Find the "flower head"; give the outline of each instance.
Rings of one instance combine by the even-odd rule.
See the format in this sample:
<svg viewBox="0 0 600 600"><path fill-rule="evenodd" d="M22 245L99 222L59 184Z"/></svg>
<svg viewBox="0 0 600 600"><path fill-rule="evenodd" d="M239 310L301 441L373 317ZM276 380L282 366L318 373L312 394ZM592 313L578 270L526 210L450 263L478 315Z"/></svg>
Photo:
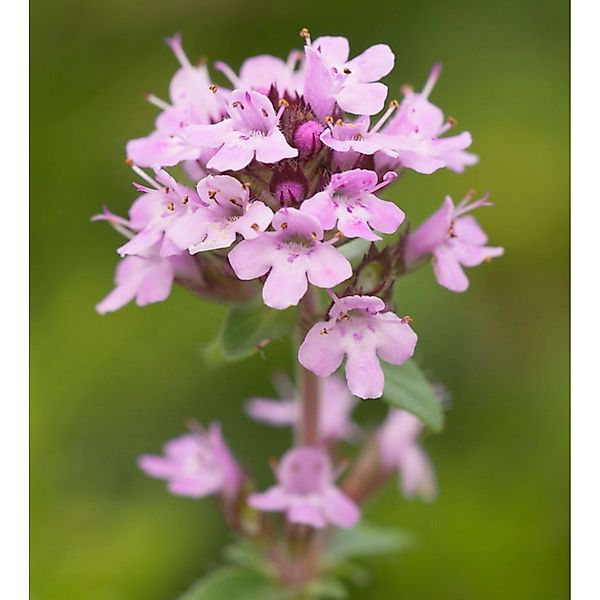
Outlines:
<svg viewBox="0 0 600 600"><path fill-rule="evenodd" d="M315 216L326 230L336 227L348 238L359 237L373 242L382 238L373 232L372 228L383 233L391 234L395 232L404 219L404 213L393 203L379 199L374 193L395 179L396 175L392 172L385 175L383 183L379 184L377 175L373 170L356 169L333 175L326 189L303 202L301 212Z"/></svg>
<svg viewBox="0 0 600 600"><path fill-rule="evenodd" d="M265 492L252 494L249 498L249 504L256 510L285 512L288 522L307 525L317 528L322 528L329 524L341 527L353 527L360 519L360 511L353 501L340 491L334 484L334 472L330 459L325 451L312 447L299 447L286 452L276 469L277 484Z"/></svg>
<svg viewBox="0 0 600 600"><path fill-rule="evenodd" d="M446 196L443 205L407 238L405 250L405 260L410 268L422 258L431 255L435 276L440 285L454 292L464 292L468 287L469 281L462 267L474 267L494 257L502 256L504 248L486 246L488 238L475 219L466 213L482 206L490 206L486 196L469 204L473 196L468 194L456 208L451 198Z"/></svg>
<svg viewBox="0 0 600 600"><path fill-rule="evenodd" d="M237 494L243 479L242 473L224 440L219 424L212 424L206 431L185 434L166 443L164 447L164 456L144 455L139 458L138 465L147 475L168 481L168 490L173 494L198 498L215 494L221 495L227 499L231 499Z"/></svg>
<svg viewBox="0 0 600 600"><path fill-rule="evenodd" d="M336 375L325 378L319 379L319 393L318 398L319 410L318 419L319 439L324 443L344 439L351 439L358 429L351 420L350 415L357 400L350 394L344 381ZM275 426L291 426L297 424L300 418L300 401L296 393L293 397L285 397L280 400L261 398L253 398L247 404L246 409L248 414L255 420Z"/></svg>
<svg viewBox="0 0 600 600"><path fill-rule="evenodd" d="M346 355L345 371L350 391L359 398L376 398L382 396L384 384L384 375L379 362L379 358L390 363L400 365L412 356L417 342L417 337L406 319L402 319L392 312L385 312L385 303L380 298L369 296L348 296L336 300L329 312L329 320L318 322L309 330L299 350L298 358L302 365L319 376L324 377L331 375L340 365Z"/></svg>
<svg viewBox="0 0 600 600"><path fill-rule="evenodd" d="M323 242L323 228L316 219L293 208L283 208L276 213L272 223L274 231L264 232L254 239L241 241L229 254L229 261L236 275L243 280L255 279L268 273L263 289L263 298L266 305L272 308L283 309L298 303L308 289L308 281L316 287L331 288L352 276L352 268L348 260L328 242Z"/></svg>
<svg viewBox="0 0 600 600"><path fill-rule="evenodd" d="M418 438L422 431L423 426L420 420L409 412L397 410L391 410L384 424L377 433L376 439L384 469L388 471L398 471L400 484L403 494L408 498L420 497L426 500L431 500L436 493L435 475L429 459L418 443Z"/></svg>

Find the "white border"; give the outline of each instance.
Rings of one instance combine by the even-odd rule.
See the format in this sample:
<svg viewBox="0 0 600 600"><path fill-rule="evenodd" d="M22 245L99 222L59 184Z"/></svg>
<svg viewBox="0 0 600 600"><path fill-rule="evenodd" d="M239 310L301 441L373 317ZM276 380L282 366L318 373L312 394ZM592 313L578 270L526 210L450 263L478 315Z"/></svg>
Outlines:
<svg viewBox="0 0 600 600"><path fill-rule="evenodd" d="M3 174L2 200L4 212L2 235L2 285L0 297L0 337L2 341L0 363L0 395L2 410L0 421L0 455L2 459L1 481L2 485L0 516L0 563L2 567L2 597L18 600L29 598L28 575L28 377L28 258L28 209L29 187L28 156L29 152L28 77L29 42L28 29L28 6L26 2L15 2L4 8L4 30L0 40L0 51L4 92L0 98L4 141L0 146L0 155Z"/></svg>
<svg viewBox="0 0 600 600"><path fill-rule="evenodd" d="M594 1L572 0L571 30L572 40L571 72L572 77L571 116L572 132L571 169L572 299L571 311L572 339L571 373L572 377L571 420L571 489L572 493L571 516L572 520L571 591L573 600L600 598L600 569L598 563L598 545L600 537L600 445L600 353L599 346L600 326L600 266L598 262L600 251L600 153L598 146L600 139L600 71L598 64L600 53L598 26L600 22L600 5Z"/></svg>

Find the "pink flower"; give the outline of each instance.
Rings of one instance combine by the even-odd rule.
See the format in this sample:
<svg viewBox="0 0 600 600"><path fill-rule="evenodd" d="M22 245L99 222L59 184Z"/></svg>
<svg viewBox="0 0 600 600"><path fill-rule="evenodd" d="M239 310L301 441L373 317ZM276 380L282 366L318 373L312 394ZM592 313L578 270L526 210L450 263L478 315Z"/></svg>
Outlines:
<svg viewBox="0 0 600 600"><path fill-rule="evenodd" d="M472 196L468 194L456 208L448 195L441 207L407 238L405 250L405 260L410 269L422 258L431 254L433 261L433 267L436 278L440 285L454 292L464 292L470 283L462 267L474 267L494 257L500 256L505 252L502 247L486 247L488 238L475 219L464 214L481 206L490 206L486 196L470 204Z"/></svg>
<svg viewBox="0 0 600 600"><path fill-rule="evenodd" d="M193 214L200 207L200 201L196 192L178 183L165 170L156 170L156 179L153 179L141 170L133 167L151 186L133 184L142 194L133 204L129 211L129 220L118 220L128 229L135 233L130 240L118 249L120 256L141 255L159 243L159 254L163 257L181 254L189 246L194 234ZM106 220L114 222L115 217L109 213L92 218L95 220Z"/></svg>
<svg viewBox="0 0 600 600"><path fill-rule="evenodd" d="M199 252L229 247L234 243L238 234L242 235L246 239L254 239L269 226L273 217L273 211L260 201L250 201L248 188L244 187L237 179L225 175L205 177L197 185L197 190L202 206L194 215L193 220L194 231L188 247L191 254Z"/></svg>
<svg viewBox="0 0 600 600"><path fill-rule="evenodd" d="M349 61L349 43L345 37L320 37L311 44L307 44L305 48L306 58L304 96L317 116L322 119L332 114L336 103L343 110L354 114L365 115L375 114L382 109L387 93L387 87L378 81L392 70L394 63L394 56L388 45L379 44L371 47L355 58Z"/></svg>
<svg viewBox="0 0 600 600"><path fill-rule="evenodd" d="M391 410L385 422L379 431L376 438L384 468L388 471L398 470L400 484L403 494L408 498L419 497L426 500L432 500L436 494L436 487L434 471L428 457L418 444L418 438L423 428L421 421L409 412L397 410Z"/></svg>
<svg viewBox="0 0 600 600"><path fill-rule="evenodd" d="M323 288L331 288L352 276L352 268L348 260L329 242L323 242L323 228L316 219L293 208L283 208L275 214L272 225L275 231L262 233L257 239L241 241L229 254L229 261L238 278L245 280L255 279L268 273L263 289L263 298L266 305L272 308L284 309L297 304L307 291L308 287L307 278L312 285Z"/></svg>
<svg viewBox="0 0 600 600"><path fill-rule="evenodd" d="M356 433L357 428L350 419L350 415L356 403L356 399L350 394L344 381L335 375L319 380L319 410L318 421L319 437L322 442L336 441L343 439L350 439ZM260 398L253 398L246 405L247 414L257 421L276 426L291 426L297 423L300 417L300 402L297 394L292 392L292 397L287 396L280 400Z"/></svg>
<svg viewBox="0 0 600 600"><path fill-rule="evenodd" d="M193 280L200 277L197 266L193 258L187 254L176 256L161 257L158 247L153 247L139 255L133 256L127 256L117 265L115 280L116 287L96 306L96 310L101 314L118 310L135 298L138 307L165 300L170 294L173 281L177 278L185 280Z"/></svg>
<svg viewBox="0 0 600 600"><path fill-rule="evenodd" d="M215 62L214 67L223 73L230 81L234 88L252 90L268 95L273 86L282 97L286 94L301 93L301 82L300 73L294 70L297 63L302 54L296 50L293 50L286 61L270 55L261 55L249 58L243 62L240 69L239 76L226 64L222 62Z"/></svg>
<svg viewBox="0 0 600 600"><path fill-rule="evenodd" d="M185 137L192 145L201 148L218 148L217 153L207 162L207 168L219 171L231 170L236 171L244 168L255 158L259 163L275 163L283 159L297 157L298 151L290 146L278 126L280 116L285 107L284 103L276 115L271 102L264 94L253 91L234 90L227 108L230 118L211 125L192 125L185 130Z"/></svg>
<svg viewBox="0 0 600 600"><path fill-rule="evenodd" d="M263 511L285 512L289 523L303 524L318 528L322 528L329 524L345 528L353 527L361 517L357 505L334 485L334 474L330 459L324 450L312 447L299 447L286 452L276 470L277 484L265 492L252 494L248 501L253 508Z"/></svg>
<svg viewBox="0 0 600 600"><path fill-rule="evenodd" d="M369 296L349 296L335 300L327 321L317 322L309 331L299 350L298 360L303 366L321 377L329 376L338 368L346 355L345 372L350 391L359 398L376 398L382 396L384 385L384 375L379 362L379 358L390 363L400 365L412 356L418 338L406 320L389 311L384 313L385 303L380 298Z"/></svg>
<svg viewBox="0 0 600 600"><path fill-rule="evenodd" d="M464 151L471 143L471 136L467 131L455 136L443 138L440 137L455 124L452 119L445 121L442 110L429 102L428 98L441 72L441 65L435 65L422 92L418 93L408 90L396 113L387 123L381 133L391 137L387 151L376 155L376 165L378 169L402 167L409 168L421 173L429 174L440 168L446 167L457 172L462 172L465 166L477 163L477 157ZM391 161L390 156L394 157Z"/></svg>
<svg viewBox="0 0 600 600"><path fill-rule="evenodd" d="M224 101L210 91L210 81L206 64L193 66L183 51L180 35L176 35L166 41L181 64L181 68L177 71L170 84L170 96L172 105L152 95L148 97L151 102L163 110L156 120L156 130L148 136L130 141L127 145L127 157L139 166L148 167L173 166L184 160L195 160L202 155L202 149L192 145L180 134L188 125L207 123L221 119L224 111Z"/></svg>
<svg viewBox="0 0 600 600"><path fill-rule="evenodd" d="M164 456L144 455L139 458L138 465L147 475L168 481L168 491L176 495L198 498L218 494L229 500L234 498L240 488L243 478L241 471L224 440L218 424L212 424L206 432L185 434L166 443L164 447Z"/></svg>
<svg viewBox="0 0 600 600"><path fill-rule="evenodd" d="M301 206L301 211L317 218L325 230L333 229L337 225L339 231L349 238L358 237L375 242L381 239L372 229L388 234L395 233L404 218L404 213L393 203L379 199L374 192L387 185L396 178L395 173L390 172L385 175L382 183L378 183L378 177L374 171L357 169L333 175L329 184L325 190L304 201Z"/></svg>

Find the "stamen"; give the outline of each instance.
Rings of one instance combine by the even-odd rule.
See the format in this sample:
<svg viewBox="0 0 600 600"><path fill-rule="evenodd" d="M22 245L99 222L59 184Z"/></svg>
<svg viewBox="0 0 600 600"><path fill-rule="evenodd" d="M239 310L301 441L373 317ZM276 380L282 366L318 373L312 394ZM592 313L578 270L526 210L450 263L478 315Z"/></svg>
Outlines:
<svg viewBox="0 0 600 600"><path fill-rule="evenodd" d="M185 195L182 199L181 201L182 205L187 205L189 201L189 196L187 195Z"/></svg>
<svg viewBox="0 0 600 600"><path fill-rule="evenodd" d="M325 335L329 334L329 330L326 328L322 328L320 331L320 335Z"/></svg>
<svg viewBox="0 0 600 600"><path fill-rule="evenodd" d="M151 177L144 171L136 165L132 164L131 167L134 172L141 178L145 180L148 183L154 188L159 191L163 191L162 190L161 186Z"/></svg>
<svg viewBox="0 0 600 600"><path fill-rule="evenodd" d="M457 218L477 208L485 206L493 206L493 203L488 201L489 195L488 191L483 197L476 201L469 204L470 201L473 197L475 192L472 189L468 195L459 203L454 212L454 218Z"/></svg>
<svg viewBox="0 0 600 600"><path fill-rule="evenodd" d="M173 202L169 202L166 206L167 210L171 212L173 212L175 209L174 203Z"/></svg>
<svg viewBox="0 0 600 600"><path fill-rule="evenodd" d="M327 289L326 291L327 293L333 301L335 303L339 302L339 298L332 289Z"/></svg>
<svg viewBox="0 0 600 600"><path fill-rule="evenodd" d="M385 187L394 181L398 176L398 174L392 171L387 171L384 175L381 182L377 184L373 187L368 190L371 194Z"/></svg>
<svg viewBox="0 0 600 600"><path fill-rule="evenodd" d="M260 226L256 223L252 223L250 227L255 231L259 232Z"/></svg>
<svg viewBox="0 0 600 600"><path fill-rule="evenodd" d="M214 62L214 68L219 71L223 73L234 87L237 88L241 87L241 82L239 78L231 68L230 66L225 63L221 61Z"/></svg>
<svg viewBox="0 0 600 600"><path fill-rule="evenodd" d="M407 315L401 319L401 323L404 324L409 324L413 322L413 318Z"/></svg>
<svg viewBox="0 0 600 600"><path fill-rule="evenodd" d="M214 94L216 94L218 92L218 88L215 84L211 84L210 86L209 84L209 90Z"/></svg>
<svg viewBox="0 0 600 600"><path fill-rule="evenodd" d="M208 197L212 200L214 200L217 194L217 191L213 190L209 190L208 193Z"/></svg>
<svg viewBox="0 0 600 600"><path fill-rule="evenodd" d="M167 110L173 107L170 104L154 95L155 94L146 94L145 98L149 102L162 110Z"/></svg>
<svg viewBox="0 0 600 600"><path fill-rule="evenodd" d="M447 131L452 128L456 126L458 122L457 121L456 119L452 117L448 117L446 121L440 130L438 135L445 133Z"/></svg>
<svg viewBox="0 0 600 600"><path fill-rule="evenodd" d="M343 73L347 75L351 74L352 72L350 68L346 67L343 69Z"/></svg>
<svg viewBox="0 0 600 600"><path fill-rule="evenodd" d="M380 129L400 105L399 100L394 99L390 103L388 108L382 117L378 121L375 126L371 130L371 132L374 133L378 132Z"/></svg>
<svg viewBox="0 0 600 600"><path fill-rule="evenodd" d="M284 111L288 106L289 108L289 103L286 99L283 98L278 101L279 107L278 111L276 115L276 122L279 123L279 121ZM265 114L265 117L269 115ZM265 113L266 111L265 112L263 108L263 112Z"/></svg>
<svg viewBox="0 0 600 600"><path fill-rule="evenodd" d="M300 37L304 38L306 45L311 45L311 35L308 29L306 28L302 28L299 34L301 36Z"/></svg>
<svg viewBox="0 0 600 600"><path fill-rule="evenodd" d="M441 63L436 63L431 70L429 76L425 85L421 93L421 96L426 99L428 98L434 87L440 75L442 67Z"/></svg>

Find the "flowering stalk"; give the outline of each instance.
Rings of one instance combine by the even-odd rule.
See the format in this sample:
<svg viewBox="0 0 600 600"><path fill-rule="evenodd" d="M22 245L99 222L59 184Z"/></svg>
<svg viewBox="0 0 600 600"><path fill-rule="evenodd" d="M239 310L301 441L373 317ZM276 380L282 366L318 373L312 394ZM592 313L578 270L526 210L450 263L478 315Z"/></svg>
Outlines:
<svg viewBox="0 0 600 600"><path fill-rule="evenodd" d="M140 457L139 467L150 476L166 480L170 493L193 498L218 497L227 525L250 544L254 558L238 564L238 576L260 561L265 590L275 587L279 598L319 598L325 581L344 569L335 547L341 529L360 532L361 507L395 472L404 497L430 500L437 494L433 468L419 441L425 426L434 432L442 427L442 407L437 392L412 360L418 340L410 318L395 310L394 287L399 276L407 276L430 260L438 284L452 292L464 292L470 284L464 270L503 254L503 248L487 246L487 236L470 213L491 203L470 193L456 206L448 195L441 208L416 228L406 226L406 211L386 198L390 184L411 170L426 175L445 168L459 173L478 159L466 150L472 142L470 133L450 134L457 124L430 101L442 67L435 64L421 91L402 87L403 100L386 101L388 89L381 81L394 67L394 54L386 44L376 44L352 59L348 41L342 37L313 37L303 29L304 50L293 50L286 59L263 55L246 59L238 73L220 61L213 66L231 82L231 87L213 84L206 60L194 66L185 53L179 35L167 41L179 65L164 100L152 94L147 99L160 110L152 133L127 143L127 162L135 172L138 196L124 218L105 210L93 219L107 221L126 239L117 249L119 256L114 288L96 307L101 314L117 310L133 300L141 306L167 299L174 282L205 298L232 305L217 348L224 359L234 360L265 348L274 338L297 335L297 385L279 376L280 399L252 398L245 409L253 419L275 426L293 426L296 444L273 463L273 484L262 492L231 452L217 422L204 429L198 425L165 445L163 455ZM360 399L382 398L391 405L384 424L365 432L350 418ZM176 179L168 169L179 165L188 182ZM359 446L354 463L342 441Z"/></svg>

